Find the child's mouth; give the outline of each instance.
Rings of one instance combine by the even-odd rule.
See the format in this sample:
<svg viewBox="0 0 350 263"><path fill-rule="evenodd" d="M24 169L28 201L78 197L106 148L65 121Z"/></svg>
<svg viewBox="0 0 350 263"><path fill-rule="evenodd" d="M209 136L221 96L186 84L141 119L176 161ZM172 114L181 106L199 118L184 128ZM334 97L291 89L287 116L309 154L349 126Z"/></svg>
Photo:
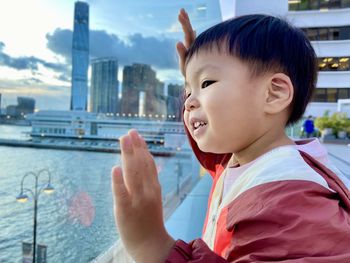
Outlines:
<svg viewBox="0 0 350 263"><path fill-rule="evenodd" d="M200 122L195 122L193 126L194 128L194 136L198 137L198 136L202 135L205 131L207 126L207 123L202 121Z"/></svg>

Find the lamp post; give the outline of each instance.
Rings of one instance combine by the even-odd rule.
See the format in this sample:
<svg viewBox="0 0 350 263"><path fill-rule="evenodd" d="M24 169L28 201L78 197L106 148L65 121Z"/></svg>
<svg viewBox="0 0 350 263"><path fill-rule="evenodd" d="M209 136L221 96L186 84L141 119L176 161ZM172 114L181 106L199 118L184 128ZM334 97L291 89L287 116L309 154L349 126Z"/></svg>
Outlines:
<svg viewBox="0 0 350 263"><path fill-rule="evenodd" d="M37 219L37 205L39 196L41 192L45 192L46 194L50 194L54 192L54 188L51 185L51 176L50 172L46 169L42 169L37 173L29 172L24 175L21 182L21 189L20 194L16 197L17 201L23 203L27 201L28 199L28 195L24 193L26 192L30 192L32 194L34 202L34 216L33 220L34 224L33 227L33 258L32 262L35 263L36 257L35 259L36 253L36 241ZM30 175L31 175L35 177L35 188L34 193L31 189L25 188L23 188L24 179ZM48 184L44 187L45 186L41 187L38 191L38 181L39 177L42 173L46 173L48 176Z"/></svg>

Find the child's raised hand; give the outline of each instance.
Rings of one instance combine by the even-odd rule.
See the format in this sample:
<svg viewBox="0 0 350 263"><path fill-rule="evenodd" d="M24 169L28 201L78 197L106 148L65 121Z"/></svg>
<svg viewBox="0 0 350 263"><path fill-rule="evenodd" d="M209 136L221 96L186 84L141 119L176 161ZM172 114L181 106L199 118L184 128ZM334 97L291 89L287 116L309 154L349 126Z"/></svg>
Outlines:
<svg viewBox="0 0 350 263"><path fill-rule="evenodd" d="M114 211L116 223L121 238L126 249L135 262L164 262L171 249L175 242L169 235L164 226L160 182L159 184L156 166L144 140L135 130L130 130L128 134L120 138L122 168L121 166L115 166L112 171L112 187L114 199Z"/></svg>
<svg viewBox="0 0 350 263"><path fill-rule="evenodd" d="M181 9L178 16L178 21L181 23L184 34L184 42L178 42L176 46L177 51L179 58L179 66L182 74L185 76L184 66L185 64L185 57L187 49L189 48L194 41L196 37L196 33L193 29L188 15L187 12L183 9Z"/></svg>

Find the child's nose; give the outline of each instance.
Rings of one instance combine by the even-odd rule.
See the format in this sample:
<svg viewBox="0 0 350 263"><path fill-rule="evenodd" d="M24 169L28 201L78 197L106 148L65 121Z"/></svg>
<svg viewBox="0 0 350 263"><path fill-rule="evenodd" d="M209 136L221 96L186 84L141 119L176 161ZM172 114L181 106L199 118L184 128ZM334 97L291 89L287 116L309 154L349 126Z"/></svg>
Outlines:
<svg viewBox="0 0 350 263"><path fill-rule="evenodd" d="M199 107L200 104L199 103L198 99L192 95L191 95L186 99L185 104L185 110L190 111L194 109Z"/></svg>

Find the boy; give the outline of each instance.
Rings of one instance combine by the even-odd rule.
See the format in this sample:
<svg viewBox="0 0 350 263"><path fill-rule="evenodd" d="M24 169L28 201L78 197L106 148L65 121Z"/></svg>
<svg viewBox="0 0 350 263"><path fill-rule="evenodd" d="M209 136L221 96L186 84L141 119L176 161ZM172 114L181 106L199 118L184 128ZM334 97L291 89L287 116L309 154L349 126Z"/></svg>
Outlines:
<svg viewBox="0 0 350 263"><path fill-rule="evenodd" d="M184 123L192 147L201 164L206 168L213 178L213 182L202 239L197 239L188 244L180 240L175 241L165 230L162 215L161 193L154 162L143 140L134 129L121 138L123 171L120 167L115 167L112 172L116 222L125 247L135 262L194 262L350 262L350 194L343 182L332 170L325 151L317 140L294 142L284 132L285 126L296 122L303 114L316 83L316 56L310 43L300 30L277 18L264 15L247 15L223 22L207 30L198 36L190 46L181 44L177 46L180 57L186 60L180 65L185 77L186 98L184 108ZM187 43L193 36L187 14L182 10L179 18L184 28Z"/></svg>

